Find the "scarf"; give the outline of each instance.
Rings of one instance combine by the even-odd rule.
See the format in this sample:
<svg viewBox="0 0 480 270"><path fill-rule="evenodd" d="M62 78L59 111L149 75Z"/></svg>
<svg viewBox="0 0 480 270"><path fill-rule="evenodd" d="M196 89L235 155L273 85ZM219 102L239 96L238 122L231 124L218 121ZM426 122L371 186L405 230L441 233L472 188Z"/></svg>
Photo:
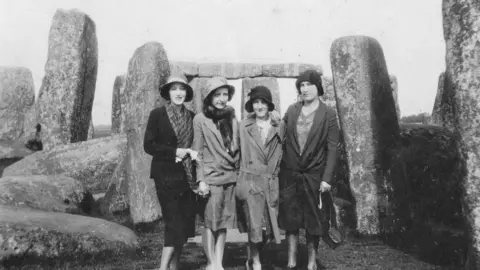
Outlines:
<svg viewBox="0 0 480 270"><path fill-rule="evenodd" d="M177 110L173 107L177 105L173 105L170 100L165 107L168 117L176 136L177 140L177 148L190 148L192 144L193 140L193 122L191 114L189 110L188 111L183 104L180 110ZM193 178L192 169L192 161L189 155L181 161L186 173L188 183L193 186L195 182Z"/></svg>
<svg viewBox="0 0 480 270"><path fill-rule="evenodd" d="M228 153L233 157L237 153L233 149L234 144L233 141L233 120L235 117L235 113L234 108L230 106L226 106L226 107L222 109L218 109L212 105L208 105L204 113L206 117L212 119L221 134L225 148L226 148Z"/></svg>

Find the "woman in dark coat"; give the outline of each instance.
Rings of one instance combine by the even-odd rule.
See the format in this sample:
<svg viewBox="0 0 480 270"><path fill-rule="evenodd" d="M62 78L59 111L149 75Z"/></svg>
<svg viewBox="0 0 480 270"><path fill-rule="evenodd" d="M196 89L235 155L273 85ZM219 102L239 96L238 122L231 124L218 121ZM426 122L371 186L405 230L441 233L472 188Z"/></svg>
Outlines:
<svg viewBox="0 0 480 270"><path fill-rule="evenodd" d="M284 116L285 130L285 138L284 151L279 176L280 195L279 228L286 230L288 246L288 264L287 269L296 269L296 258L298 242L299 229L305 229L306 234L308 257L307 269L317 269L316 254L320 237L327 232L329 224L329 217L326 207L319 208L319 193L330 191L330 185L336 161L337 154L338 128L335 111L320 101L319 96L323 95L323 88L321 82L321 75L313 70L308 70L299 75L296 82L296 87L301 100L291 105Z"/></svg>
<svg viewBox="0 0 480 270"><path fill-rule="evenodd" d="M161 206L165 228L164 233L164 244L161 257L160 270L178 269L178 263L183 246L190 237L195 237L195 214L193 210L195 196L191 189L195 182L195 175L192 169L191 152L190 148L193 141L193 123L194 113L187 109L183 103L193 100L193 90L188 84L185 76L181 74L169 78L166 84L160 88L160 95L169 102L166 105L152 110L149 117L144 138L144 151L153 156L150 177L154 179L157 193Z"/></svg>

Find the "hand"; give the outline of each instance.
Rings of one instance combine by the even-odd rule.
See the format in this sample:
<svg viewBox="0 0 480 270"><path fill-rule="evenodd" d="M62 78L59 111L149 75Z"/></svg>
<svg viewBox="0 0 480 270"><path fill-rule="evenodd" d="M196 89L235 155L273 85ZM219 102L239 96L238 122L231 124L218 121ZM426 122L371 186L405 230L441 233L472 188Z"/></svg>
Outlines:
<svg viewBox="0 0 480 270"><path fill-rule="evenodd" d="M188 149L182 148L177 148L176 151L176 157L182 160L183 160L188 153Z"/></svg>
<svg viewBox="0 0 480 270"><path fill-rule="evenodd" d="M188 153L190 156L192 160L194 160L199 161L200 159L201 158L197 155L200 154L196 151L189 149L188 148Z"/></svg>
<svg viewBox="0 0 480 270"><path fill-rule="evenodd" d="M207 184L203 181L200 181L199 184L198 191L199 195L204 196L202 197L206 197L209 193L209 188Z"/></svg>
<svg viewBox="0 0 480 270"><path fill-rule="evenodd" d="M326 192L331 190L331 185L327 183L324 181L322 181L320 185L320 187L319 191L322 192Z"/></svg>

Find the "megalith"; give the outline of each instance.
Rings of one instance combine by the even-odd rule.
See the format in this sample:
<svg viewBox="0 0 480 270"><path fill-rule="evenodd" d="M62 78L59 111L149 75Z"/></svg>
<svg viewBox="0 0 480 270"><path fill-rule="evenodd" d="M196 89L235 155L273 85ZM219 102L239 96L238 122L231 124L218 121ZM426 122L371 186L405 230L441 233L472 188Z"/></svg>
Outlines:
<svg viewBox="0 0 480 270"><path fill-rule="evenodd" d="M64 144L87 140L87 135L91 118L91 114L95 91L98 60L98 49L95 24L89 16L77 10L64 10L60 9L55 12L49 34L47 62L45 66L45 73L39 93L36 111L36 123L42 124L42 138L44 149L49 149L58 144Z"/></svg>
<svg viewBox="0 0 480 270"><path fill-rule="evenodd" d="M396 76L390 74L390 79L391 87L396 109L397 115L398 120L400 120L401 115L398 98L398 80Z"/></svg>
<svg viewBox="0 0 480 270"><path fill-rule="evenodd" d="M343 138L347 155L350 187L355 200L356 228L360 234L369 235L379 234L381 230L379 213L385 211L387 204L387 195L385 191L390 184L387 173L391 167L392 159L389 152L395 145L399 136L399 126L396 114L394 99L392 94L389 75L381 46L375 39L364 36L347 36L335 40L332 45L330 53L335 94L337 102L338 114Z"/></svg>
<svg viewBox="0 0 480 270"><path fill-rule="evenodd" d="M125 124L125 117L123 113L121 108L125 106L125 96L124 92L125 88L125 75L116 76L114 83L112 97L112 101L111 124L111 131L113 134L125 132L124 128Z"/></svg>
<svg viewBox="0 0 480 270"><path fill-rule="evenodd" d="M242 81L241 111L242 111L241 116L243 120L248 114L245 109L244 105L249 98L248 95L251 89L257 86L262 85L270 89L272 95L272 99L275 106L275 110L280 113L281 112L280 103L280 97L279 84L277 78L271 77L259 77L255 78L244 78Z"/></svg>
<svg viewBox="0 0 480 270"><path fill-rule="evenodd" d="M157 42L149 42L136 49L132 57L129 62L124 95L126 99L125 107L125 127L127 138L126 175L128 186L128 200L130 204L130 212L132 220L135 225L147 224L155 221L162 217L160 206L156 192L154 181L150 177L150 166L152 157L145 152L143 145L145 130L149 115L154 108L162 105L165 101L161 98L158 90L160 86L166 82L170 73L169 61L163 47L163 45Z"/></svg>
<svg viewBox="0 0 480 270"><path fill-rule="evenodd" d="M190 109L196 114L201 113L203 109L203 99L206 97L207 85L209 78L205 78L201 77L202 78L194 78L189 84L193 89L194 92L193 99L191 103L191 107L186 106Z"/></svg>
<svg viewBox="0 0 480 270"><path fill-rule="evenodd" d="M434 104L431 117L431 123L433 124L442 126L452 131L454 130L454 110L454 92L451 86L451 76L444 72L439 75L438 86Z"/></svg>
<svg viewBox="0 0 480 270"><path fill-rule="evenodd" d="M23 128L25 116L34 103L35 99L34 85L31 71L29 69L21 67L0 67L0 122L2 123L0 126L0 140L15 140L21 137L23 133Z"/></svg>
<svg viewBox="0 0 480 270"><path fill-rule="evenodd" d="M462 1L444 0L442 5L444 38L446 43L446 66L445 77L449 78L444 84L444 92L451 87L453 95L453 125L458 136L457 144L462 164L462 182L463 194L462 199L463 211L467 226L466 230L470 239L465 269L480 269L480 157L480 54L480 3L476 0L466 0ZM448 80L449 86L445 85Z"/></svg>

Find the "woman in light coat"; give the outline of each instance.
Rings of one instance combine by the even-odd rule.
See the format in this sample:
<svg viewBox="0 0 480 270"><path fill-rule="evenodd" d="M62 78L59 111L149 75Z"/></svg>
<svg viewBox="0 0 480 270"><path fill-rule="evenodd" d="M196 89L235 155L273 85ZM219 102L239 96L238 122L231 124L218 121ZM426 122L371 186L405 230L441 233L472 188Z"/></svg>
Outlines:
<svg viewBox="0 0 480 270"><path fill-rule="evenodd" d="M245 105L246 112L250 113L246 119L241 122L239 131L240 135L241 154L240 169L236 190L239 201L238 214L240 232L248 232L250 258L247 262L247 268L261 269L260 254L263 244L273 241L280 245L280 234L277 222L278 210L278 177L279 163L282 152L283 127L279 118L272 117L271 113L275 108L270 90L264 86L256 86L249 93L250 98Z"/></svg>
<svg viewBox="0 0 480 270"><path fill-rule="evenodd" d="M236 215L235 186L237 179L240 153L238 134L238 125L233 107L227 105L235 92L235 88L229 84L225 78L219 77L212 77L207 84L207 92L203 104L203 112L196 115L193 121L194 131L194 139L192 149L198 152L197 171L198 194L206 197L206 202L204 213L205 228L203 234L203 245L208 262L207 269L219 270L223 269L222 263L227 230L235 228L236 222Z"/></svg>

